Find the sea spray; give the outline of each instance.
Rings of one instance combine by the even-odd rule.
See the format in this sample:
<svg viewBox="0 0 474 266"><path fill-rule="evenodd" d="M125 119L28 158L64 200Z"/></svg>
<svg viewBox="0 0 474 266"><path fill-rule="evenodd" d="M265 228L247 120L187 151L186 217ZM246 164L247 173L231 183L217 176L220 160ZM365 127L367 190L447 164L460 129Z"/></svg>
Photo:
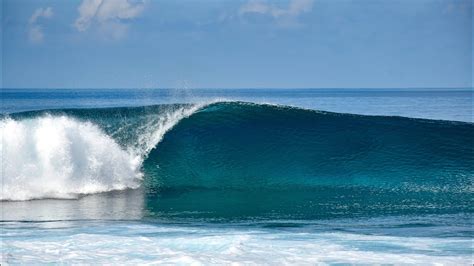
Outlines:
<svg viewBox="0 0 474 266"><path fill-rule="evenodd" d="M0 121L1 139L0 149L2 156L1 166L2 172L2 192L0 200L26 200L44 198L76 198L81 195L130 188L137 188L141 183L142 176L141 165L150 150L154 148L166 132L170 129L181 119L188 116L200 108L200 105L191 105L152 115L146 119L145 123L128 125L133 127L139 132L134 141L125 145L120 145L112 136L128 129L119 127L108 135L103 128L87 119L80 119L71 115L54 113L54 111L16 119L5 117Z"/></svg>

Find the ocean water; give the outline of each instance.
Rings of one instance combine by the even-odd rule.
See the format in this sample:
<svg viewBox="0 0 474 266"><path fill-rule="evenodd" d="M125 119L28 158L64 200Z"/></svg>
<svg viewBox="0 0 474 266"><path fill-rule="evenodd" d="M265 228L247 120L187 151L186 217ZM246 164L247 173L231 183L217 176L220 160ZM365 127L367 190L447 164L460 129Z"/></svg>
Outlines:
<svg viewBox="0 0 474 266"><path fill-rule="evenodd" d="M51 263L80 264L114 263L129 264L374 264L427 264L472 265L473 220L474 136L472 89L430 90L309 89L169 90L158 89L114 90L25 90L3 89L0 124L2 139L0 149L2 154L1 235L2 264L43 264Z"/></svg>

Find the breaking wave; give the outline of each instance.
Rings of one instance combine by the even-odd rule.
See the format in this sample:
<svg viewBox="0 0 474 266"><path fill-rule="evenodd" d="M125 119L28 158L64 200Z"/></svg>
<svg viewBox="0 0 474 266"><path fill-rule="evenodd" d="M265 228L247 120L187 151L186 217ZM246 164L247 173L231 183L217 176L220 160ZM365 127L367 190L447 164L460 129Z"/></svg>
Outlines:
<svg viewBox="0 0 474 266"><path fill-rule="evenodd" d="M72 111L59 111L33 112L18 114L3 118L0 123L1 139L0 151L2 155L2 192L0 200L26 200L44 198L76 198L80 195L139 187L143 176L141 168L144 159L148 153L161 139L165 133L181 119L195 111L199 106L187 106L165 111L158 114L151 114L138 124L126 122L108 131L111 121L98 114L96 122L104 118L103 124L94 123L94 119L83 119L79 116L68 114ZM134 136L134 142L121 145L113 136L122 133L122 141L132 129L141 133ZM81 109L76 111L81 114Z"/></svg>
<svg viewBox="0 0 474 266"><path fill-rule="evenodd" d="M314 111L288 107L237 102L222 102L203 105L176 104L129 108L48 110L11 114L2 118L0 123L2 142L0 147L2 155L2 200L25 200L43 198L75 198L81 195L144 186L149 193L164 195L157 210L178 209L185 200L188 205L183 211L191 211L208 207L225 212L237 197L242 206L252 206L251 201L258 200L261 208L297 210L299 205L304 210L341 202L341 195L358 199L354 204L390 202L392 207L398 199L419 199L418 203L402 202L403 207L422 202L428 205L443 202L445 207L454 207L469 211L474 173L474 125L469 123L377 116L365 116ZM188 194L177 204L174 196Z"/></svg>

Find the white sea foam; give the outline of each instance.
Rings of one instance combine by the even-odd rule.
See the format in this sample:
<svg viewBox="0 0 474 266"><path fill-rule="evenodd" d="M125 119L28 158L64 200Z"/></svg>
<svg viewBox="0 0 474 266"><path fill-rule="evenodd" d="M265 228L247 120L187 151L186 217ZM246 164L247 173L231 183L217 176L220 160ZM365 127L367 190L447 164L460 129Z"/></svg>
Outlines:
<svg viewBox="0 0 474 266"><path fill-rule="evenodd" d="M56 117L47 116L43 117L18 121L7 119L1 121L0 126L2 140L0 148L2 155L2 193L0 197L3 200L25 200L37 198L74 198L79 194L100 192L112 190L137 187L141 176L137 159L125 151L111 138L106 135L94 124L87 122L80 122L65 116Z"/></svg>
<svg viewBox="0 0 474 266"><path fill-rule="evenodd" d="M139 223L115 223L91 224L72 228L66 223L62 222L58 224L46 223L39 226L43 229L36 233L34 238L24 238L25 226L32 226L31 230L38 230L36 225L24 225L6 224L5 231L9 237L4 243L3 263L21 264L38 263L93 264L111 264L115 263L153 265L161 264L226 265L296 265L364 264L467 265L471 265L472 259L470 254L471 240L466 238L443 238L364 235L339 232L316 232L252 229L225 227L198 227L155 225ZM61 233L52 234L50 230Z"/></svg>
<svg viewBox="0 0 474 266"><path fill-rule="evenodd" d="M183 118L190 115L201 107L197 105L189 107L184 107L168 113L160 114L149 123L143 125L143 132L140 136L137 144L130 147L122 147L95 124L78 120L65 116L55 116L47 115L40 117L17 120L6 118L0 121L0 130L1 138L0 151L2 155L1 166L1 176L2 190L0 196L0 200L26 200L42 198L75 198L82 194L87 194L139 187L142 176L140 169L143 160L151 149L160 142L166 132Z"/></svg>

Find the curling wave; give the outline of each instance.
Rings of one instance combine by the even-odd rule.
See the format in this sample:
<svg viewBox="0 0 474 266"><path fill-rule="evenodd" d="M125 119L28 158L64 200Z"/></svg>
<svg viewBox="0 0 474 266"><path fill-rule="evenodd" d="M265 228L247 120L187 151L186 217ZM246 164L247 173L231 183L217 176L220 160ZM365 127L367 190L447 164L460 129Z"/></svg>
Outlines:
<svg viewBox="0 0 474 266"><path fill-rule="evenodd" d="M313 206L327 206L351 197L355 199L348 208L370 202L370 209L382 201L391 202L388 206L394 206L397 199L409 200L399 205L404 207L423 203L425 207L445 207L457 211L469 211L474 173L474 125L469 123L377 116L367 116L322 112L288 107L235 102L223 102L204 105L165 105L129 108L50 110L11 114L1 120L2 142L2 200L22 200L40 198L74 198L81 194L137 187L142 183L150 195L161 195L152 208L158 212L172 210L214 212L225 213L235 201L240 208L259 202L259 209L243 210L244 215L286 209L301 213L317 213Z"/></svg>

